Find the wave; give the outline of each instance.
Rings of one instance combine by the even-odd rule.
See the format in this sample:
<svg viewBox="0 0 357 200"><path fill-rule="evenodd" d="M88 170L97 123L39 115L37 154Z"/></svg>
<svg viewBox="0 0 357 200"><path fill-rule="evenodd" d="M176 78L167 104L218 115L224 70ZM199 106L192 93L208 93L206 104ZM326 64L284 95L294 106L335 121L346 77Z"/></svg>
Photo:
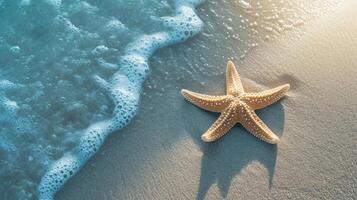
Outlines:
<svg viewBox="0 0 357 200"><path fill-rule="evenodd" d="M119 58L119 70L113 74L112 78L108 82L99 76L95 76L95 81L102 89L108 93L114 103L114 110L111 118L100 121L91 125L80 133L79 144L71 150L66 152L62 157L53 163L43 177L38 188L39 199L52 199L57 190L82 167L90 157L96 153L108 135L126 126L133 118L138 110L141 92L143 83L150 73L149 60L155 51L160 48L177 43L185 41L198 33L202 30L203 23L195 13L195 7L202 3L202 0L183 0L175 2L175 16L162 17L160 20L170 31L164 31L143 35L138 38L126 46L124 55Z"/></svg>

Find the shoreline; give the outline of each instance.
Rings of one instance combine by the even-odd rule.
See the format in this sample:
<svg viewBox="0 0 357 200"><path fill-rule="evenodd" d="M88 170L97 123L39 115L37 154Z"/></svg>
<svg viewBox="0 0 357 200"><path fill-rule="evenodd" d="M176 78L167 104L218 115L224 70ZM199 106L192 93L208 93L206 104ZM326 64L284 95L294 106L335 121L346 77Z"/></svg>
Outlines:
<svg viewBox="0 0 357 200"><path fill-rule="evenodd" d="M263 121L281 137L281 142L276 146L265 144L249 134L238 125L218 142L211 144L200 142L200 134L216 119L217 115L202 111L184 101L179 92L181 88L189 88L195 91L209 93L219 93L224 91L224 58L217 58L221 71L216 74L202 74L198 71L193 72L194 79L187 75L174 83L172 87L165 89L162 96L156 95L143 99L138 116L130 125L117 134L113 134L100 151L57 195L58 199L70 199L75 196L81 199L139 199L143 198L164 199L183 197L189 199L217 199L226 198L230 199L243 198L247 199L302 198L353 198L357 196L352 186L356 184L356 153L353 148L356 137L353 131L357 129L355 124L357 108L356 101L356 81L353 77L356 73L357 31L353 24L353 7L357 6L352 0L335 12L320 19L304 25L301 32L296 31L283 34L280 39L260 45L248 54L243 61L236 63L243 79L244 84L252 88L272 87L290 81L292 88L286 99L257 113ZM162 83L156 79L166 74L156 66L178 62L183 57L171 58L167 63L157 58L179 49L185 49L185 44L159 51L152 60L153 73L145 88Z"/></svg>

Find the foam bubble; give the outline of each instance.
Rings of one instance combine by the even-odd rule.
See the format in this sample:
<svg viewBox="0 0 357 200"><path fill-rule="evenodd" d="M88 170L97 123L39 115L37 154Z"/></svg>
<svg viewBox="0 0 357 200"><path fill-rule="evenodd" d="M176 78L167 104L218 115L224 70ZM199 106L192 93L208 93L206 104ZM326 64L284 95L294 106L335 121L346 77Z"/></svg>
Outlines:
<svg viewBox="0 0 357 200"><path fill-rule="evenodd" d="M2 120L5 120L7 118L6 122L7 121L15 120L13 119L16 114L17 110L19 109L19 107L15 101L9 99L5 96L5 92L9 90L17 89L21 87L21 85L13 83L13 82L6 80L0 80L0 108L2 111L1 116Z"/></svg>
<svg viewBox="0 0 357 200"><path fill-rule="evenodd" d="M117 19L112 19L114 20L109 21L105 26L106 31L111 32L116 32L114 33L119 34L121 33L127 29L124 24Z"/></svg>
<svg viewBox="0 0 357 200"><path fill-rule="evenodd" d="M97 56L101 55L109 51L109 48L104 45L100 45L98 46L91 51L92 55Z"/></svg>

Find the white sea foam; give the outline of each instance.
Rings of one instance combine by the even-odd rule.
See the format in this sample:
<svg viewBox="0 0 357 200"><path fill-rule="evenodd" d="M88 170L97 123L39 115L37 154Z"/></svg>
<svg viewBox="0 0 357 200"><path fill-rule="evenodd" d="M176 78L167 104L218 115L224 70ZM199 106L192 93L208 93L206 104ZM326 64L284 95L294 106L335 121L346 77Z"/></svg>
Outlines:
<svg viewBox="0 0 357 200"><path fill-rule="evenodd" d="M195 6L201 4L202 0L182 0L176 2L175 9L176 15L168 17L161 18L162 23L168 28L168 31L163 31L147 35L142 35L131 43L125 48L125 54L119 58L119 70L115 72L111 79L107 81L98 76L94 77L99 86L108 92L115 105L112 118L100 121L91 125L81 133L79 144L72 150L67 152L59 159L52 164L42 179L38 190L40 199L52 199L56 191L71 177L80 169L87 160L97 152L105 139L109 134L126 126L135 115L138 109L142 85L150 71L148 62L153 53L159 48L169 45L184 41L201 31L203 23L195 13ZM118 29L119 31L125 28L120 22L112 21L107 24L108 29ZM93 50L94 54L106 51L106 47L100 46Z"/></svg>

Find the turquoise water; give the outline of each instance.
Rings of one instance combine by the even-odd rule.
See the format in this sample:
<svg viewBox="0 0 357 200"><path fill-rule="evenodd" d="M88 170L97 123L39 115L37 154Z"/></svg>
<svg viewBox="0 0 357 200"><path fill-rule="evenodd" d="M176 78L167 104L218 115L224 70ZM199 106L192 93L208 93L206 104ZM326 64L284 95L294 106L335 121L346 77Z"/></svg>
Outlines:
<svg viewBox="0 0 357 200"><path fill-rule="evenodd" d="M201 11L203 21L195 14L195 7L203 2L199 0L112 0L104 1L86 0L0 0L0 194L0 199L51 199L56 191L83 166L86 161L97 152L104 140L109 134L126 126L135 115L139 105L142 84L150 73L149 60L155 50L173 44L183 42L202 31L204 20L206 32L191 46L202 54L211 56L197 56L200 67L193 63L170 63L168 68L154 70L165 73L176 73L178 81L184 73L188 77L194 72L207 73L216 77L219 70L206 63L214 63L217 57L232 55L242 58L263 40L272 40L284 31L303 24L306 19L302 14L321 4L302 4L291 1L240 1L209 1ZM234 48L227 48L211 37L223 40L237 40L241 45ZM215 43L216 49L204 48L208 43ZM162 77L156 81L166 86L167 80ZM233 7L237 7L236 12L225 12ZM157 84L150 83L155 89ZM159 58L164 62L166 58Z"/></svg>
<svg viewBox="0 0 357 200"><path fill-rule="evenodd" d="M201 1L190 0L168 1L80 1L42 0L32 1L28 0L16 1L0 1L0 57L1 61L0 104L1 112L0 116L1 130L0 140L1 184L0 190L4 199L51 199L53 195L99 148L108 134L127 125L135 114L138 108L141 86L149 73L148 60L156 49L186 40L201 31L202 23L193 10Z"/></svg>

